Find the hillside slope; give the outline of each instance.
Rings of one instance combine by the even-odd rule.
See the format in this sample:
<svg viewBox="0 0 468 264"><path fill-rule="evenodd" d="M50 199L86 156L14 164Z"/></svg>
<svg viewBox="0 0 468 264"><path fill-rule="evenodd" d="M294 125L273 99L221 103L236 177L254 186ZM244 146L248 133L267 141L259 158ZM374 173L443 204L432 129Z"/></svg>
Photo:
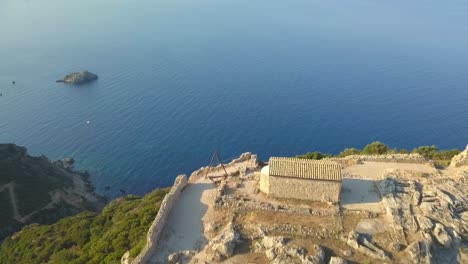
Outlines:
<svg viewBox="0 0 468 264"><path fill-rule="evenodd" d="M65 218L51 225L42 225L34 224L24 227L21 231L6 239L0 247L0 258L3 263L38 263L120 263L120 259L128 250L132 256L136 256L145 245L147 231L158 211L163 198L170 189L158 189L143 197L129 196L117 199L108 204L100 213L84 212L77 215Z"/></svg>
<svg viewBox="0 0 468 264"><path fill-rule="evenodd" d="M94 192L94 188L88 180L89 175L85 172L74 172L71 168L72 159L61 161L51 162L45 157L33 157L28 155L26 148L17 146L13 144L0 144L0 241L26 224L35 223L52 223L66 216L72 215L86 210L91 211L98 211L104 206L105 200Z"/></svg>

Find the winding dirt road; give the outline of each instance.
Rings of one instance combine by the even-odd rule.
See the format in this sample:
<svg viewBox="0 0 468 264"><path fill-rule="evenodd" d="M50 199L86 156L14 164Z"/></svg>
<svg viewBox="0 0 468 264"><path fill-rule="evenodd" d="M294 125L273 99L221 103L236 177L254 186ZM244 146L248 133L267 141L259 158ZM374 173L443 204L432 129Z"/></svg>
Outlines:
<svg viewBox="0 0 468 264"><path fill-rule="evenodd" d="M25 223L28 217L29 216L24 217L21 217L19 213L16 197L16 194L14 188L14 184L15 183L11 182L0 187L0 192L5 191L3 190L8 189L10 197L11 205L13 209L13 218L17 221L23 223Z"/></svg>

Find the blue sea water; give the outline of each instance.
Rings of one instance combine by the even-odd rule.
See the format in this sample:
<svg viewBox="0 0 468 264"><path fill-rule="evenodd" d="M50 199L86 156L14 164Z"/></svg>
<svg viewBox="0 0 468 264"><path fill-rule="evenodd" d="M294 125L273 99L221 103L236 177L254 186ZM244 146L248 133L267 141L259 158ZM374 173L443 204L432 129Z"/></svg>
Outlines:
<svg viewBox="0 0 468 264"><path fill-rule="evenodd" d="M336 153L346 147L361 147L376 139L395 147L410 149L419 145L435 144L441 148L463 148L468 142L468 1L452 1L298 0L294 1L162 0L81 0L0 0L0 141L27 146L32 154L43 154L53 159L75 156L78 168L90 170L98 191L103 192L105 186L111 186L111 197L121 188L131 193L143 194L154 188L171 184L176 175L190 172L208 163L214 150L219 150L223 159L229 159L246 151L258 153L263 160L271 156L289 156L315 150ZM97 82L77 87L54 82L66 74L85 69L97 73L100 78Z"/></svg>

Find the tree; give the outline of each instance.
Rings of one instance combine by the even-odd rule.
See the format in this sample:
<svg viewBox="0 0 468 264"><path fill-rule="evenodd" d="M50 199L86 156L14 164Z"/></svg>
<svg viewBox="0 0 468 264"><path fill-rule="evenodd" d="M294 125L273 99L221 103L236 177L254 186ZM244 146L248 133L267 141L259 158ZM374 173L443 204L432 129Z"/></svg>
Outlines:
<svg viewBox="0 0 468 264"><path fill-rule="evenodd" d="M412 150L412 153L417 153L421 155L426 158L432 159L438 150L438 148L434 145L430 146L421 146Z"/></svg>
<svg viewBox="0 0 468 264"><path fill-rule="evenodd" d="M361 151L355 148L345 148L343 151L338 154L338 157L344 157L352 155L356 155L361 153Z"/></svg>
<svg viewBox="0 0 468 264"><path fill-rule="evenodd" d="M375 141L365 146L362 152L363 154L370 155L378 155L387 153L389 149L389 147L383 143L378 141Z"/></svg>

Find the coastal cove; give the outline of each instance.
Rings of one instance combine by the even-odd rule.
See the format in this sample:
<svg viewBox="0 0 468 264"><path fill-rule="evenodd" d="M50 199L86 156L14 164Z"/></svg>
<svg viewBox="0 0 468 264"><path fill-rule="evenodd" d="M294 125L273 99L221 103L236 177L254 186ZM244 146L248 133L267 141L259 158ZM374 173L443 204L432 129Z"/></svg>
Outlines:
<svg viewBox="0 0 468 264"><path fill-rule="evenodd" d="M99 193L117 196L122 188L128 193L143 194L159 187L171 186L177 175L191 172L208 164L214 150L218 150L224 160L229 161L247 151L258 153L260 161L272 156L291 156L315 150L336 155L346 147L360 148L377 139L392 147L411 149L417 146L436 144L440 149L464 148L468 138L468 125L465 108L468 97L468 2L436 3L396 1L386 3L367 0L345 3L338 1L251 2L247 1L137 1L84 1L71 12L67 3L58 0L24 1L5 0L0 2L0 94L0 143L12 142L26 147L32 155L44 155L55 160L70 156L76 159L76 168L88 170ZM54 82L69 73L88 70L99 75L99 80L76 87Z"/></svg>

